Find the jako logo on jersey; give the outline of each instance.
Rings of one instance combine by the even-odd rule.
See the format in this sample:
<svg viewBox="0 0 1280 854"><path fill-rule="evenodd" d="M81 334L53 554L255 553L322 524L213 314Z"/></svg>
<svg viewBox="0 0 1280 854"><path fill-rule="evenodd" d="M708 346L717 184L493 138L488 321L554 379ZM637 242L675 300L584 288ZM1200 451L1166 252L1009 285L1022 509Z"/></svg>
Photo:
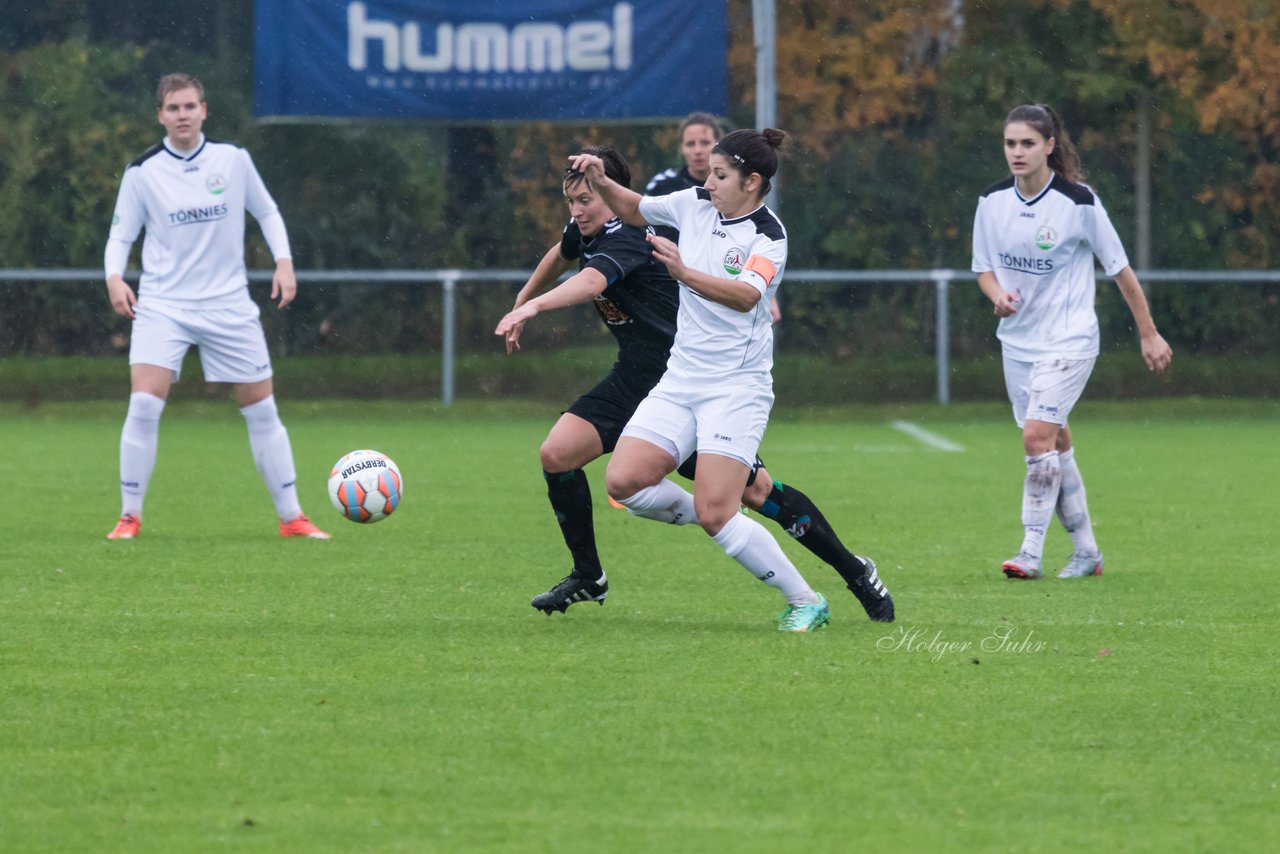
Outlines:
<svg viewBox="0 0 1280 854"><path fill-rule="evenodd" d="M462 72L542 72L624 70L631 68L633 5L621 2L612 6L612 26L604 21L576 21L566 26L547 21L529 21L509 28L500 23L477 21L436 24L433 53L422 53L421 25L416 20L402 23L367 18L367 5L361 1L347 4L348 44L348 66L355 71L366 70L368 43L380 45L383 69L389 72L404 70L423 73Z"/></svg>
<svg viewBox="0 0 1280 854"><path fill-rule="evenodd" d="M1035 237L1036 245L1043 250L1050 250L1056 245L1057 239L1056 231L1050 226L1046 225L1040 227L1037 231Z"/></svg>
<svg viewBox="0 0 1280 854"><path fill-rule="evenodd" d="M214 173L206 179L206 187L209 192L214 195L221 195L227 188L227 183L225 178L219 174Z"/></svg>
<svg viewBox="0 0 1280 854"><path fill-rule="evenodd" d="M740 274L743 268L744 262L743 254L741 249L735 247L726 252L723 261L724 270L732 275L736 275Z"/></svg>
<svg viewBox="0 0 1280 854"><path fill-rule="evenodd" d="M225 204L219 204L206 207L184 209L167 213L170 223L176 225L194 224L218 220L227 217L229 207Z"/></svg>
<svg viewBox="0 0 1280 854"><path fill-rule="evenodd" d="M1005 268L1036 273L1048 273L1054 268L1052 259L1021 258L1003 252L998 254L1001 263Z"/></svg>

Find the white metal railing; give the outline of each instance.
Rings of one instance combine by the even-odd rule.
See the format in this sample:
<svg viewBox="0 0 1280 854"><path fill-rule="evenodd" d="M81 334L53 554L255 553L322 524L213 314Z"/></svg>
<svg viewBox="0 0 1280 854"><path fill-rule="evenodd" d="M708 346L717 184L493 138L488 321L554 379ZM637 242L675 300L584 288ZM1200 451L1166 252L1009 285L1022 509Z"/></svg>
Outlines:
<svg viewBox="0 0 1280 854"><path fill-rule="evenodd" d="M442 338L441 401L450 406L455 398L456 288L459 282L524 283L530 274L527 270L503 269L369 270L348 269L344 270L297 270L299 283L358 283L439 284L442 288ZM787 282L876 284L881 283L934 283L936 297L936 335L937 401L944 405L950 403L950 317L949 298L951 281L976 281L976 275L969 270L955 269L895 270L787 270ZM1143 283L1166 282L1280 283L1280 270L1150 270L1137 273ZM103 271L94 269L0 269L0 282L103 282ZM274 272L270 270L250 270L247 275L252 283L269 283ZM1099 271L1096 278L1104 281L1107 277ZM135 282L136 272L128 277Z"/></svg>

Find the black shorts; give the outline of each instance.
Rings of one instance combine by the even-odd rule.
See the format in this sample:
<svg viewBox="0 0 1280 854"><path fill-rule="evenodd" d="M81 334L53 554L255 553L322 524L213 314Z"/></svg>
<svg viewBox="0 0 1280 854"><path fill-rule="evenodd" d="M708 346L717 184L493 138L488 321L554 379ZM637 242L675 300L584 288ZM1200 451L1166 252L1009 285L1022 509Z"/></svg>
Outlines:
<svg viewBox="0 0 1280 854"><path fill-rule="evenodd" d="M677 468L677 472L680 476L693 481L695 478L697 459L697 452L695 451ZM757 478L758 473L760 469L764 468L764 464L761 458L757 455L749 473L747 484L749 486L753 484Z"/></svg>
<svg viewBox="0 0 1280 854"><path fill-rule="evenodd" d="M604 453L610 453L614 450L623 429L641 402L657 383L665 369L665 362L654 367L642 368L615 363L612 369L590 390L581 396L565 411L581 418L592 424L600 436Z"/></svg>

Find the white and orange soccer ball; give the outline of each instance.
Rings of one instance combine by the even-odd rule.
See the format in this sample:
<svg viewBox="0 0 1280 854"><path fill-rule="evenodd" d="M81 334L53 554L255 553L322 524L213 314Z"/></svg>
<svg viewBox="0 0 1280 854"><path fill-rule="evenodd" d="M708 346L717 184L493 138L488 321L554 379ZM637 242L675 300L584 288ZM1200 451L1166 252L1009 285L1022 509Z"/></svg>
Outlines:
<svg viewBox="0 0 1280 854"><path fill-rule="evenodd" d="M399 506L403 492L403 482L399 469L389 457L375 450L354 450L336 461L331 471L328 484L329 498L339 513L349 520L360 523L372 523L380 521L393 513Z"/></svg>

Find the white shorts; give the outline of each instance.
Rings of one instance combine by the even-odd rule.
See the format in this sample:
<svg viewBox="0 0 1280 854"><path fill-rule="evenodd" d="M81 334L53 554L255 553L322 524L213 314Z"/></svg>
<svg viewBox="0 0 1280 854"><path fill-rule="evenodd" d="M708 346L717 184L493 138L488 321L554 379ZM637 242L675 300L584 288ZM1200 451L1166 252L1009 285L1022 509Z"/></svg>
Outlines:
<svg viewBox="0 0 1280 854"><path fill-rule="evenodd" d="M156 365L171 370L175 383L180 377L183 359L192 345L198 345L205 381L238 384L259 382L272 376L271 363L257 305L245 294L243 301L214 308L186 308L173 303L142 299L136 304L130 347L129 363Z"/></svg>
<svg viewBox="0 0 1280 854"><path fill-rule="evenodd" d="M1007 392L1012 405L1014 420L1021 429L1028 419L1066 426L1070 411L1081 397L1097 358L1079 360L1055 359L1033 362L1018 361L1005 357L1003 363Z"/></svg>
<svg viewBox="0 0 1280 854"><path fill-rule="evenodd" d="M763 380L737 385L702 388L692 388L661 380L641 403L622 431L622 435L642 439L667 451L679 465L695 450L700 454L714 454L734 458L749 467L754 466L774 399L770 378L766 375Z"/></svg>

